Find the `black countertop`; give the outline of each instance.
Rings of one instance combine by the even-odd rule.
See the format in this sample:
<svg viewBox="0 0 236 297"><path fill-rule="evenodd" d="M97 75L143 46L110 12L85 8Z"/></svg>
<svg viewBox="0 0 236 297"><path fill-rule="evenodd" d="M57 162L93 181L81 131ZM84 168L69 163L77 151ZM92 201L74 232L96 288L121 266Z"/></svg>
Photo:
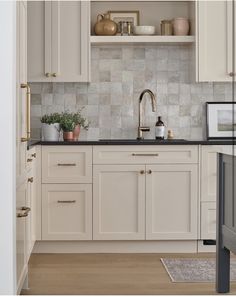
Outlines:
<svg viewBox="0 0 236 297"><path fill-rule="evenodd" d="M181 139L165 140L154 140L150 139L140 140L132 139L134 140L124 139L106 139L102 140L97 140L65 141L39 141L34 144L49 145L231 145L235 144L235 140L185 140Z"/></svg>

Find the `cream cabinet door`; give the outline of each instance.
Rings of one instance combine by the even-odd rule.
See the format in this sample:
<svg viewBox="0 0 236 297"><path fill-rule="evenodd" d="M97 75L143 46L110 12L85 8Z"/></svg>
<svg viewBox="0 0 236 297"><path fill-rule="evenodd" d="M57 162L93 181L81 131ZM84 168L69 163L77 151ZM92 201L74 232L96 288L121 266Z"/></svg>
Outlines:
<svg viewBox="0 0 236 297"><path fill-rule="evenodd" d="M147 165L146 188L146 239L153 240L153 239L164 240L180 240L197 239L197 224L198 202L198 166L195 164L179 164L177 165Z"/></svg>
<svg viewBox="0 0 236 297"><path fill-rule="evenodd" d="M17 33L17 53L16 59L17 67L16 90L16 180L18 187L26 178L26 158L27 144L26 142L22 142L21 138L26 136L26 89L21 88L21 84L27 83L27 3L24 1L17 1L17 27L16 25Z"/></svg>
<svg viewBox="0 0 236 297"><path fill-rule="evenodd" d="M232 81L232 78L229 73L232 72L232 24L232 7L230 7L232 1L226 1L223 0L219 1L198 1L197 6L197 15L198 29L197 44L198 56L198 66L197 81L216 81L223 82Z"/></svg>
<svg viewBox="0 0 236 297"><path fill-rule="evenodd" d="M29 27L28 50L28 62L29 81L34 82L52 81L53 82L85 82L89 81L89 69L90 47L89 41L90 31L90 1L30 1L29 5L28 22Z"/></svg>
<svg viewBox="0 0 236 297"><path fill-rule="evenodd" d="M145 239L145 165L94 165L93 170L93 240L141 240Z"/></svg>
<svg viewBox="0 0 236 297"><path fill-rule="evenodd" d="M42 187L42 240L92 240L92 186L88 184L44 184Z"/></svg>
<svg viewBox="0 0 236 297"><path fill-rule="evenodd" d="M216 203L214 202L202 202L201 205L201 238L202 240L211 239L215 240L216 238Z"/></svg>

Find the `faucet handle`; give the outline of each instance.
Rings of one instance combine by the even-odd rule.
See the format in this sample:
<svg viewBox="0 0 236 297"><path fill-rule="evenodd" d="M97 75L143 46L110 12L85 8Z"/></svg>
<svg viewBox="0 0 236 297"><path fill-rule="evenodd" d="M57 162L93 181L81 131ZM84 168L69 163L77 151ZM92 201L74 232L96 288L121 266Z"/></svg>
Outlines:
<svg viewBox="0 0 236 297"><path fill-rule="evenodd" d="M144 132L149 132L150 131L150 127L145 126L141 126L143 127L140 127L140 130Z"/></svg>

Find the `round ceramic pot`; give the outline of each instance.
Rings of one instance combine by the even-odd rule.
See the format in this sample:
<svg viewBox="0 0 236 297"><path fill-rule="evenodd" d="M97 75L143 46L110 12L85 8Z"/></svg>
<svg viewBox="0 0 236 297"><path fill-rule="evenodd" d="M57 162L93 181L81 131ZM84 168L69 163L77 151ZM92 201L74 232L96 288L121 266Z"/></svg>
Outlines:
<svg viewBox="0 0 236 297"><path fill-rule="evenodd" d="M60 136L60 124L58 123L51 124L47 124L43 123L42 126L42 137L44 141L58 141Z"/></svg>
<svg viewBox="0 0 236 297"><path fill-rule="evenodd" d="M97 17L97 22L95 25L94 30L96 35L106 35L111 36L116 34L117 32L117 24L113 21L110 18L110 17L109 13L103 14L105 15L99 14Z"/></svg>
<svg viewBox="0 0 236 297"><path fill-rule="evenodd" d="M63 132L63 137L64 141L73 141L74 140L74 136L73 131L69 132Z"/></svg>
<svg viewBox="0 0 236 297"><path fill-rule="evenodd" d="M81 130L80 125L76 125L74 129L73 134L74 140L78 140L79 139L80 131Z"/></svg>
<svg viewBox="0 0 236 297"><path fill-rule="evenodd" d="M190 30L189 21L187 18L175 18L173 21L173 27L174 35L183 36L185 36L189 34L189 28Z"/></svg>

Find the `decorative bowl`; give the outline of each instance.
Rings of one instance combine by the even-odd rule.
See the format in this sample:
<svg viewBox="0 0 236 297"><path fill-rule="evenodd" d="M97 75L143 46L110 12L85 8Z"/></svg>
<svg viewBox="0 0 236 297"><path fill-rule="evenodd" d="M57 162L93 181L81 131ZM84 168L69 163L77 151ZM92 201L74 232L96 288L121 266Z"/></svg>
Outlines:
<svg viewBox="0 0 236 297"><path fill-rule="evenodd" d="M133 30L134 35L154 35L155 33L155 26L135 26L134 25Z"/></svg>

